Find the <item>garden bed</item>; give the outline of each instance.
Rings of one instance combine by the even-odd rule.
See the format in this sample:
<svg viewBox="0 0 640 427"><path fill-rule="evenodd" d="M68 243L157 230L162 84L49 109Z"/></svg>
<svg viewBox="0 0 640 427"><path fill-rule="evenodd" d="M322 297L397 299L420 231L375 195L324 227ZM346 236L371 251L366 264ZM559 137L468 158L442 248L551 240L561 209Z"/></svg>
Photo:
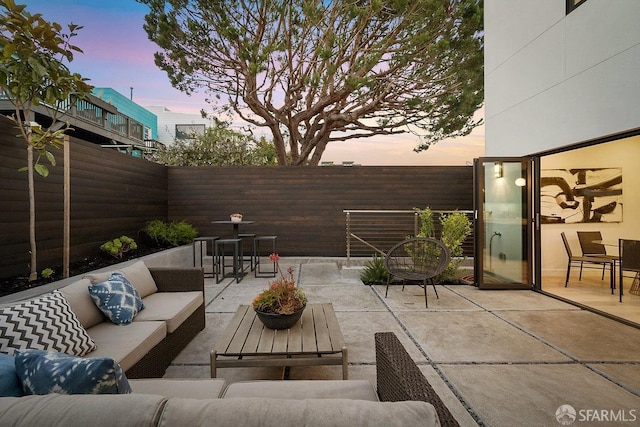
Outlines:
<svg viewBox="0 0 640 427"><path fill-rule="evenodd" d="M151 246L139 243L137 249L124 254L123 258L119 259L105 254L101 254L91 257L87 257L79 261L70 263L69 270L69 277L80 275L89 272L148 255L163 251L169 248L165 247ZM36 280L31 282L28 279L28 272L22 275L14 276L0 279L0 297L9 295L39 287L63 279L63 267L60 265L53 268L53 273L49 278L40 277Z"/></svg>

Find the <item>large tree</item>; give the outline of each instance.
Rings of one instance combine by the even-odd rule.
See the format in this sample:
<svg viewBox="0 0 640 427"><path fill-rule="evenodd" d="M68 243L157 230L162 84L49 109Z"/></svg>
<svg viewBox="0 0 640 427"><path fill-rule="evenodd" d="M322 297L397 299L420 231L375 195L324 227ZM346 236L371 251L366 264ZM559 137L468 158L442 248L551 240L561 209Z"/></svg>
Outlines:
<svg viewBox="0 0 640 427"><path fill-rule="evenodd" d="M37 258L35 228L35 194L34 171L45 177L49 174L48 168L41 162L43 158L55 166L55 159L48 147L60 148L63 144L63 134L70 126L57 121L73 104L74 99L83 97L91 90L91 86L79 74L71 72L64 62L72 62L74 53L82 51L77 47L69 43L81 26L69 24L66 33L60 24L46 21L40 14L32 14L26 11L26 5L17 5L11 0L0 0L0 94L14 106L14 113L7 117L15 122L20 134L26 143L27 157L27 166L22 169L28 172L29 215L30 221L30 281L37 278ZM33 108L38 106L45 107L51 119L49 127L44 127L34 121L34 113Z"/></svg>
<svg viewBox="0 0 640 427"><path fill-rule="evenodd" d="M161 49L155 56L156 64L166 72L174 86L187 93L203 88L232 112L253 125L270 129L280 164L317 165L328 143L332 141L413 132L424 136L415 150L423 150L443 138L467 135L476 124L472 117L483 101L482 0L223 0L137 0L149 6L145 27L148 35Z"/></svg>

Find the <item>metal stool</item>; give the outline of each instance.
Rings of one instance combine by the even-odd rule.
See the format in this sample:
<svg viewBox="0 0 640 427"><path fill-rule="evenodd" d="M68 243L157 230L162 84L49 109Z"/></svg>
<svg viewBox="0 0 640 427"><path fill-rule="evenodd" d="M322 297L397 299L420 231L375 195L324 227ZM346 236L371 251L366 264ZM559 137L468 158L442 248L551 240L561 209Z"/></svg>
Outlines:
<svg viewBox="0 0 640 427"><path fill-rule="evenodd" d="M197 267L196 262L196 244L198 244L199 248L200 267L204 270L203 259L203 242L204 244L204 251L205 257L208 253L208 246L207 242L211 242L212 264L212 269L210 277L205 270L204 276L213 278L215 274L216 266L214 254L215 251L214 246L214 242L220 238L217 236L210 237L198 237L194 238L193 243L193 263L194 267Z"/></svg>
<svg viewBox="0 0 640 427"><path fill-rule="evenodd" d="M270 254L273 253L277 253L276 246L277 236L272 235L270 236L256 236L254 239L254 258L255 256L254 265L255 266L254 273L255 277L275 277L277 273L277 266L274 260L272 269L268 270L262 270L261 265L260 259L261 255L259 246L260 242L271 242L272 246Z"/></svg>
<svg viewBox="0 0 640 427"><path fill-rule="evenodd" d="M250 247L253 252L249 255L250 270L253 271L255 267L255 256L256 258L254 239L255 241L256 234L248 233L240 233L242 234L238 234L238 237L243 239L243 241L241 245L241 247L243 251L243 259L245 259L244 256L244 239L251 240L250 245Z"/></svg>
<svg viewBox="0 0 640 427"><path fill-rule="evenodd" d="M233 273L230 277L235 277L237 284L243 279L243 256L241 247L242 239L227 238L229 239L219 239L215 241L214 261L217 265L216 276L216 283L220 283L225 277L225 267L232 267ZM225 250L228 244L233 247L233 256L231 264L226 264L225 259Z"/></svg>

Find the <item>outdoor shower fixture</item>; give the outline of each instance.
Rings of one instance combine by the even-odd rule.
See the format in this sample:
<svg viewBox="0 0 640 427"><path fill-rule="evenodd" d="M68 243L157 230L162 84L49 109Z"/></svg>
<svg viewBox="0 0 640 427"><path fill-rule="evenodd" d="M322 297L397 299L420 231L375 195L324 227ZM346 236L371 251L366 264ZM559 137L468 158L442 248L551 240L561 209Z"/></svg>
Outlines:
<svg viewBox="0 0 640 427"><path fill-rule="evenodd" d="M496 231L494 231L490 239L489 246L489 270L492 270L492 244L494 237L499 236L497 237L501 237L501 233Z"/></svg>

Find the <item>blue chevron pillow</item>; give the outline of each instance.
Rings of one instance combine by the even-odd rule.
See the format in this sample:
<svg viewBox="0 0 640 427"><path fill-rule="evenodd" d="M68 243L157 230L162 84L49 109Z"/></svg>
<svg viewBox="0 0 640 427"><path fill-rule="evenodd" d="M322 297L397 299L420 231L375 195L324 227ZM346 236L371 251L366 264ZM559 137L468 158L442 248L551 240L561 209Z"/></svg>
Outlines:
<svg viewBox="0 0 640 427"><path fill-rule="evenodd" d="M56 290L39 298L0 308L0 352L12 355L15 350L32 349L48 350L62 352L79 356L83 356L96 349L96 345L71 309L63 294Z"/></svg>
<svg viewBox="0 0 640 427"><path fill-rule="evenodd" d="M117 272L113 272L107 281L89 286L89 292L96 306L114 323L118 325L126 325L130 324L137 313L145 307L138 292L124 276Z"/></svg>
<svg viewBox="0 0 640 427"><path fill-rule="evenodd" d="M16 371L21 381L24 394L47 394L51 393L68 394L118 394L131 393L131 389L128 381L119 364L110 358L80 358L61 353L38 350L26 350L16 352L15 364Z"/></svg>

